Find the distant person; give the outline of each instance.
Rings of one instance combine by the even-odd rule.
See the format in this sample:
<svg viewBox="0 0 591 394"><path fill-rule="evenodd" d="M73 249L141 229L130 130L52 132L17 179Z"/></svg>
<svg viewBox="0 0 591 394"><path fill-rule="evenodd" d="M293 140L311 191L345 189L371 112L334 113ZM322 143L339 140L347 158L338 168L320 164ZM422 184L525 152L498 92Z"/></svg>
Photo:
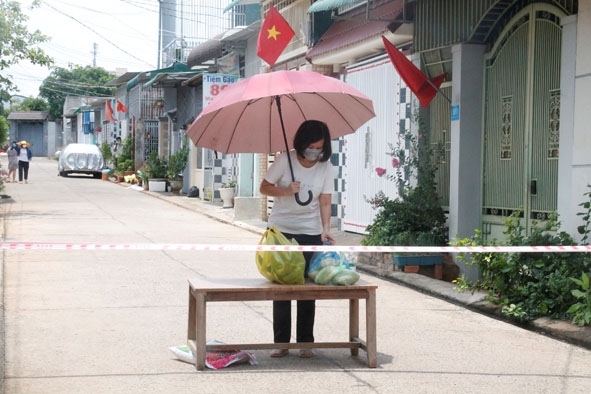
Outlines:
<svg viewBox="0 0 591 394"><path fill-rule="evenodd" d="M122 142L121 137L117 137L114 143L112 150L113 161L115 169L117 168L119 156L120 156L123 150L123 146Z"/></svg>
<svg viewBox="0 0 591 394"><path fill-rule="evenodd" d="M17 144L16 150L18 154L18 163L19 179L19 183L22 183L24 177L24 182L28 183L29 164L32 159L32 153L30 149L29 150L30 145L27 141L22 141Z"/></svg>
<svg viewBox="0 0 591 394"><path fill-rule="evenodd" d="M16 141L12 141L7 151L8 161L8 179L12 178L12 183L16 183L16 175L19 161L18 156L17 148L18 146Z"/></svg>

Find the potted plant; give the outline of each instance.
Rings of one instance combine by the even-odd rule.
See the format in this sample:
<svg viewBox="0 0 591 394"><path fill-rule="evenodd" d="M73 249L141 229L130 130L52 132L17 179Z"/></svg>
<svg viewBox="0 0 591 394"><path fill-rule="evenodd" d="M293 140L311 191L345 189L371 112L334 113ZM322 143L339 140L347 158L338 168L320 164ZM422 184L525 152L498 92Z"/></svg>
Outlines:
<svg viewBox="0 0 591 394"><path fill-rule="evenodd" d="M147 175L149 187L149 191L166 191L166 179L168 171L168 164L166 160L159 157L157 151L152 151L147 161L146 160L145 172Z"/></svg>
<svg viewBox="0 0 591 394"><path fill-rule="evenodd" d="M362 241L362 245L401 246L445 246L448 242L448 232L445 213L441 207L436 188L435 177L437 169L436 163L442 151L440 146L432 146L424 131L424 126L419 117L415 115L415 121L418 125L418 136L408 133L403 136L405 144L391 145L389 154L392 158L393 174L388 174L386 169L377 167L376 171L379 176L384 176L398 185L400 190L399 197L395 198L390 198L382 192L367 201L380 211L376 214L374 221L367 227L368 234ZM440 264L443 259L443 255L434 258L431 253L422 255L415 253L411 255L404 253L407 259L402 259L401 253L392 255L394 262L401 266L410 265L425 265ZM439 263L431 261L439 258Z"/></svg>
<svg viewBox="0 0 591 394"><path fill-rule="evenodd" d="M182 181L183 179L182 174L188 162L189 148L188 144L185 145L171 156L168 165L168 171L167 176L170 181L171 188L173 192L178 192L182 187Z"/></svg>
<svg viewBox="0 0 591 394"><path fill-rule="evenodd" d="M233 203L235 192L236 180L231 180L227 183L223 183L219 189L220 196L223 202L222 208L233 208Z"/></svg>
<svg viewBox="0 0 591 394"><path fill-rule="evenodd" d="M105 168L108 168L108 166L112 158L112 152L110 144L108 142L104 141L99 147L99 149L102 155L104 160L104 164Z"/></svg>
<svg viewBox="0 0 591 394"><path fill-rule="evenodd" d="M123 143L123 147L121 153L118 157L117 164L117 171L125 175L132 175L135 171L135 164L133 158L133 141L130 137L126 137Z"/></svg>

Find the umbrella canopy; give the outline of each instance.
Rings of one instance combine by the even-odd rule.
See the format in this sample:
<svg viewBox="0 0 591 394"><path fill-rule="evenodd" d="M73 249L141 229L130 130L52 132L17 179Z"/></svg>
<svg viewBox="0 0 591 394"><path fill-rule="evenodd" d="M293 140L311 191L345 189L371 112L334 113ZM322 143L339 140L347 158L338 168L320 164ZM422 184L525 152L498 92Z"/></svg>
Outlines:
<svg viewBox="0 0 591 394"><path fill-rule="evenodd" d="M320 120L328 125L332 139L354 132L375 115L372 100L356 89L339 80L311 71L277 71L269 73L255 75L225 88L201 113L188 129L187 133L196 146L208 148L225 153L274 153L291 149L293 138L300 124L306 120Z"/></svg>

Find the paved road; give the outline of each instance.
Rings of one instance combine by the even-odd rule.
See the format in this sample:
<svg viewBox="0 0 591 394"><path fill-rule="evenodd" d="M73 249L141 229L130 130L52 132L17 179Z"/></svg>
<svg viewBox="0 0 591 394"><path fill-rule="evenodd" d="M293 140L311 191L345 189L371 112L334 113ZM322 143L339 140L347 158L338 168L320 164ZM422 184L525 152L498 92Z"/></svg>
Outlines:
<svg viewBox="0 0 591 394"><path fill-rule="evenodd" d="M363 278L378 285L378 369L367 369L363 350L358 358L351 358L347 350L318 350L314 359L299 359L294 353L284 359L270 359L265 351L254 351L259 365L239 365L216 371L196 372L192 365L177 361L167 347L186 343L187 283L188 278L259 277L252 252L112 251L9 251L2 251L4 370L3 392L12 394L59 393L268 393L588 393L591 382L591 352L485 316L370 275ZM260 236L242 228L229 225L121 185L83 177L57 178L55 161L38 158L32 162L30 184L8 184L4 193L12 196L12 200L0 204L2 238L14 241L71 242L209 243L254 244ZM227 342L268 342L272 335L271 303L250 302L246 303L215 303L210 309L208 325L211 338ZM347 336L347 302L318 301L316 336L321 341L341 340Z"/></svg>

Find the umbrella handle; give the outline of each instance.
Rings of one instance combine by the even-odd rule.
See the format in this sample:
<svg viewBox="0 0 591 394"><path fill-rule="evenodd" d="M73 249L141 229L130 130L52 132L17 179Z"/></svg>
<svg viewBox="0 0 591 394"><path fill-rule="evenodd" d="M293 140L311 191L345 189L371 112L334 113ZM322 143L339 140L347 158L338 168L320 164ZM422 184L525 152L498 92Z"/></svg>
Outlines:
<svg viewBox="0 0 591 394"><path fill-rule="evenodd" d="M312 200L313 196L312 192L309 189L308 192L308 200L303 202L301 201L299 197L299 193L296 193L295 195L295 199L298 204L302 206L305 206L310 204Z"/></svg>

